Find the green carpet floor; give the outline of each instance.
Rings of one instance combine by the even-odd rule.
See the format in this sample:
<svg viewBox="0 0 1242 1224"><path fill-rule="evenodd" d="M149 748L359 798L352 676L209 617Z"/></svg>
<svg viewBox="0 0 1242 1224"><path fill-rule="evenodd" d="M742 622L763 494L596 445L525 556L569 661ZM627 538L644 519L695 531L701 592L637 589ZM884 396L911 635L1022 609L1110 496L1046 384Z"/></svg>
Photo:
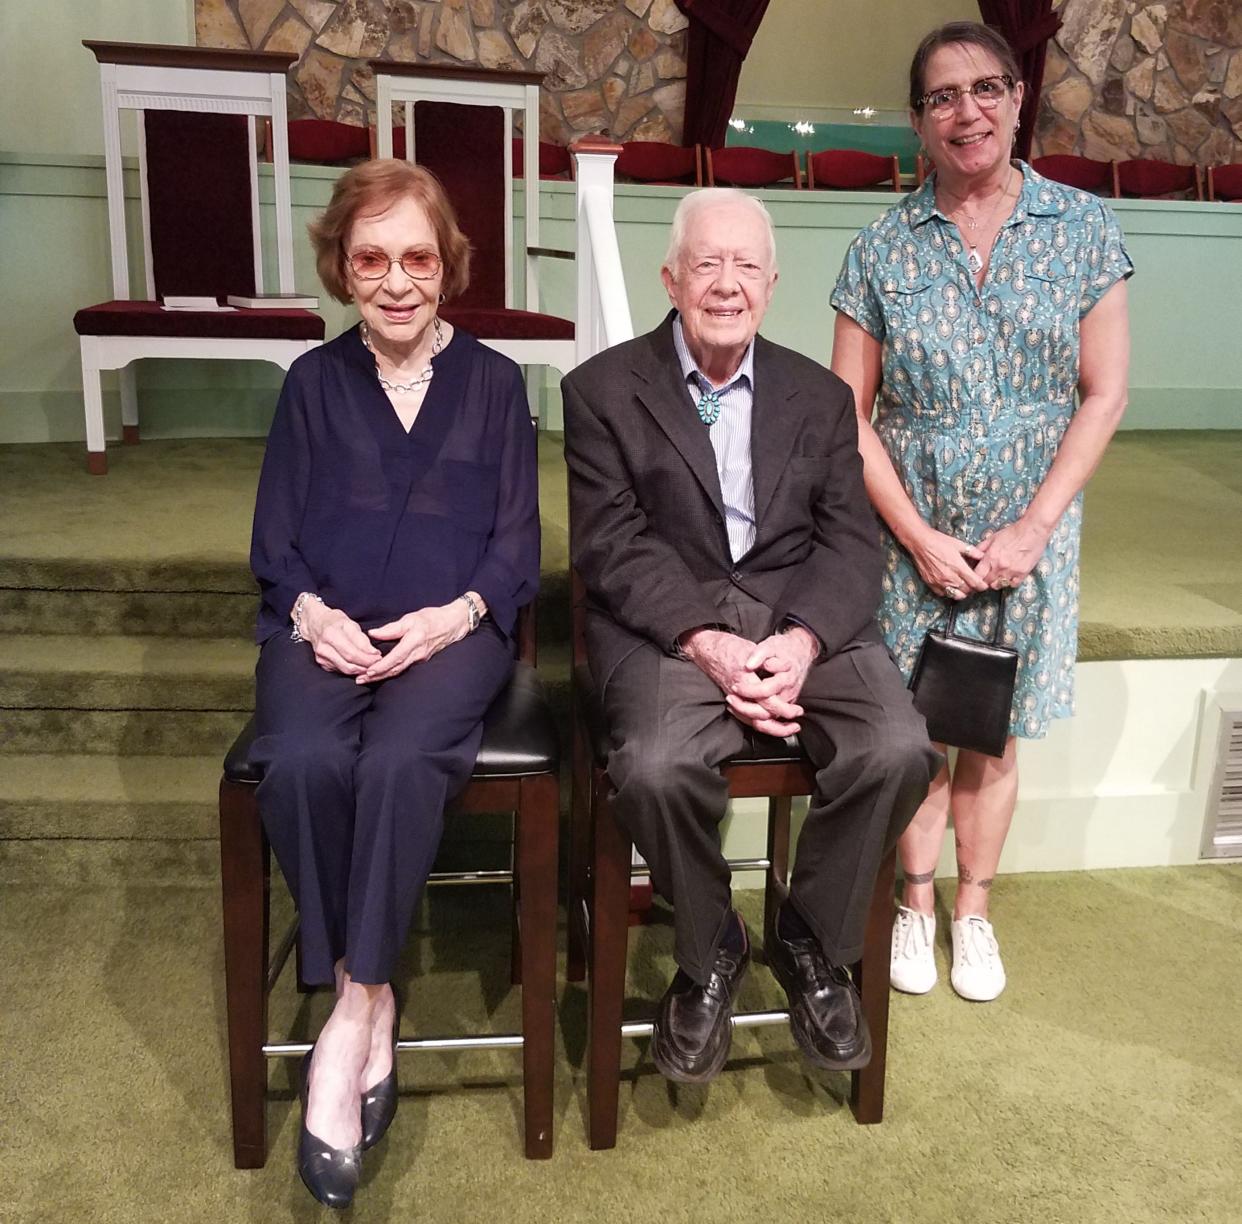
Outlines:
<svg viewBox="0 0 1242 1224"><path fill-rule="evenodd" d="M508 1053L402 1056L402 1104L389 1138L369 1157L352 1220L381 1221L620 1224L629 1220L1038 1224L1235 1224L1242 1216L1242 1066L1237 1058L1242 1010L1242 865L1003 877L994 904L1011 986L994 1005L965 1004L942 983L927 997L893 996L886 1121L859 1128L843 1100L848 1078L807 1072L783 1029L741 1032L726 1070L710 1087L672 1088L652 1068L644 1042L626 1043L618 1149L590 1153L583 1136L584 991L562 985L555 1157L546 1163L521 1158L518 1056ZM0 1008L0 1219L7 1224L106 1222L177 1224L325 1219L292 1170L298 1116L286 1064L272 1065L268 1167L247 1173L231 1168L217 890L213 881L196 886L64 887L24 883L0 892L4 1000ZM405 1033L517 1024L518 994L507 989L505 903L497 890L433 890L400 974L407 987ZM670 927L663 921L633 933L628 1010L643 1016L670 973ZM313 1032L325 1010L323 996L300 1001L285 975L273 1006L275 1031ZM746 1008L777 1002L770 975L756 963L743 989Z"/></svg>

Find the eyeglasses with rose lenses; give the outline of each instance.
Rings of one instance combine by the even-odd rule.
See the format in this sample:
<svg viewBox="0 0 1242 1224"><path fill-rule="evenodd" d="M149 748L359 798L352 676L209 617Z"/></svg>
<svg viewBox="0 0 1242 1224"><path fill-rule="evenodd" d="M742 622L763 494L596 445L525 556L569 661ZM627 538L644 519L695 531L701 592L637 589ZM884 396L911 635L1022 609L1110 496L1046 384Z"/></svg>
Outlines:
<svg viewBox="0 0 1242 1224"><path fill-rule="evenodd" d="M396 257L389 256L387 252L374 248L362 248L347 255L347 261L355 276L363 280L379 280L385 278L394 263L399 264L403 272L410 278L416 280L429 280L439 276L443 266L440 256L434 251L423 249L409 250Z"/></svg>

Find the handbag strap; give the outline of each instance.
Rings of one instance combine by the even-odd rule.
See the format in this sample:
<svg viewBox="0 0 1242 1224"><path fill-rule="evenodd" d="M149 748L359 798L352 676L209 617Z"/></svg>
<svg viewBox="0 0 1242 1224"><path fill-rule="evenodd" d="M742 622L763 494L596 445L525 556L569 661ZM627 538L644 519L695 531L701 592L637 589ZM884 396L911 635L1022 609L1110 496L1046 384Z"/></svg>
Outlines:
<svg viewBox="0 0 1242 1224"><path fill-rule="evenodd" d="M999 589L995 593L998 597L999 606L996 620L991 638L987 639L993 645L999 645L1004 622L1007 599L1009 593L1007 589ZM946 630L947 635L955 637L960 636L957 632L956 625L959 612L966 600L953 600L949 611Z"/></svg>

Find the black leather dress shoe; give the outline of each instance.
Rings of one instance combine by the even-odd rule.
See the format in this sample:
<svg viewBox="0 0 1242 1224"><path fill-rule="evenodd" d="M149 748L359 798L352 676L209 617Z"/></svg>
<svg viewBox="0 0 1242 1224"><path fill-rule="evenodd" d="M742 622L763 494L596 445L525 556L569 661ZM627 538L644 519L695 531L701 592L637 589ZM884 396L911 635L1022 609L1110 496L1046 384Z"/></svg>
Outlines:
<svg viewBox="0 0 1242 1224"><path fill-rule="evenodd" d="M298 1150L298 1171L306 1187L321 1204L334 1209L343 1209L350 1206L359 1181L361 1169L361 1145L336 1150L308 1131L306 1123L309 1071L314 1049L304 1057L301 1067L301 1094L302 1116Z"/></svg>
<svg viewBox="0 0 1242 1224"><path fill-rule="evenodd" d="M392 1033L393 1055L393 1065L389 1074L362 1095L362 1139L361 1146L364 1151L372 1147L383 1137L395 1116L398 1103L398 1084L396 1062L396 1055L401 1013L401 998L392 986L395 1012Z"/></svg>
<svg viewBox="0 0 1242 1224"><path fill-rule="evenodd" d="M668 1079L679 1082L696 1083L706 1082L717 1075L727 1059L731 1042L731 1019L734 997L750 961L750 947L746 929L740 917L735 915L741 931L741 951L717 948L711 976L706 985L698 985L679 972L661 1000L653 1028L651 1054L657 1069Z"/></svg>
<svg viewBox="0 0 1242 1224"><path fill-rule="evenodd" d="M767 964L787 994L791 1029L795 1039L807 1059L818 1067L835 1070L855 1070L866 1066L872 1057L871 1039L858 992L847 970L830 964L813 935L786 940L780 935L778 918L768 924L764 950Z"/></svg>

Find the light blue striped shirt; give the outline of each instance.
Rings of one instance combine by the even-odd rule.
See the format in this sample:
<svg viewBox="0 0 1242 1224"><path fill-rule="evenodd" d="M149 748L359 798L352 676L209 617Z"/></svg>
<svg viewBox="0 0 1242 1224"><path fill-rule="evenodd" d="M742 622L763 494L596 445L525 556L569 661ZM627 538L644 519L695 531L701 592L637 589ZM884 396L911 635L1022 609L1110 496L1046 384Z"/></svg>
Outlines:
<svg viewBox="0 0 1242 1224"><path fill-rule="evenodd" d="M751 446L751 436L754 387L753 366L754 345L751 341L735 376L723 387L716 390L722 408L718 420L708 430L715 457L725 514L726 526L731 556L736 563L753 545L756 533ZM698 368L687 347L680 316L673 323L673 339L692 409L696 409L701 396L714 389L711 382Z"/></svg>

